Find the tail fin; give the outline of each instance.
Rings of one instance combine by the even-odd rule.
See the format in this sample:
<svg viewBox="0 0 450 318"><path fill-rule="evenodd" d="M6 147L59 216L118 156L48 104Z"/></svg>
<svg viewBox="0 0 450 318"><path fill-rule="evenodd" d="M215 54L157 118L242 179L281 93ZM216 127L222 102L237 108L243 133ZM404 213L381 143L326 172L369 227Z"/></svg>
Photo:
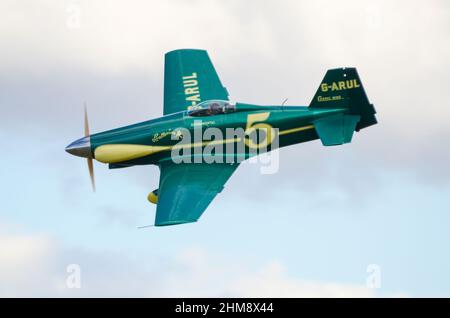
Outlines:
<svg viewBox="0 0 450 318"><path fill-rule="evenodd" d="M363 128L376 124L377 122L375 115L376 112L372 104L369 102L357 72L355 68L337 68L328 70L310 105L313 108L344 108L349 110L346 114L360 116L358 123L356 125L355 130L358 131Z"/></svg>

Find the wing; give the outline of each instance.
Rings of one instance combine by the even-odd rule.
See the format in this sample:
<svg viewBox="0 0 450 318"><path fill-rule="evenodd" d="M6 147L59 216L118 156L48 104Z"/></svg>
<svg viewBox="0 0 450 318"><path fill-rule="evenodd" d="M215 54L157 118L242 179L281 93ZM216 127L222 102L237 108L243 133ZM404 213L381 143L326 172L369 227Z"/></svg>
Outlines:
<svg viewBox="0 0 450 318"><path fill-rule="evenodd" d="M211 61L208 54L205 50L190 49L174 50L165 54L164 91L164 115L184 110L196 105L202 101L215 99L224 100L228 100L228 93L225 87L223 87Z"/></svg>
<svg viewBox="0 0 450 318"><path fill-rule="evenodd" d="M224 185L238 166L238 164L220 164L216 163L210 164L205 163L175 164L170 161L160 164L160 183L158 191L158 202L155 222L155 226L173 225L177 224L188 223L197 221L217 194L223 189Z"/></svg>

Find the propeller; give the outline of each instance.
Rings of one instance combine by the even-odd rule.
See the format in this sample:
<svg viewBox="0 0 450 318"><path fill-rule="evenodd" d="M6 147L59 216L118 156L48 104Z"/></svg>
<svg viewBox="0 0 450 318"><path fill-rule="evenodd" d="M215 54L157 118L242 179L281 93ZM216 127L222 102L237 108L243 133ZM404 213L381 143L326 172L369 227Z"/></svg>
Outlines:
<svg viewBox="0 0 450 318"><path fill-rule="evenodd" d="M94 193L96 190L94 173L93 160L92 158L87 158L87 161L89 173L93 191ZM86 137L90 136L88 119L87 106L86 101L84 104L84 136Z"/></svg>

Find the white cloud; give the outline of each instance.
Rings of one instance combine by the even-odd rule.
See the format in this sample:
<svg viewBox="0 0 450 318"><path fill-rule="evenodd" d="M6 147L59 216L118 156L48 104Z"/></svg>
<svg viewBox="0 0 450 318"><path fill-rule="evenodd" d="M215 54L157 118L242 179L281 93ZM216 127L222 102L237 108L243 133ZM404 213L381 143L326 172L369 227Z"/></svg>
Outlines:
<svg viewBox="0 0 450 318"><path fill-rule="evenodd" d="M363 285L307 281L301 280L290 277L283 265L278 262L274 261L265 265L259 270L248 275L244 275L232 282L230 287L231 293L237 293L243 297L376 297L375 290L367 288Z"/></svg>
<svg viewBox="0 0 450 318"><path fill-rule="evenodd" d="M265 52L272 50L272 43L266 38L270 31L262 19L250 19L246 22L240 22L234 12L244 8L236 3L234 9L222 1L149 1L139 0L125 4L119 1L59 1L45 0L38 3L29 3L25 5L16 1L3 1L0 6L1 12L8 12L8 16L1 22L0 36L3 40L1 46L7 48L1 68L18 67L29 70L45 71L80 66L86 69L104 72L142 71L149 72L162 69L164 51L184 47L197 47L212 48L214 52L230 50L229 44L238 49ZM250 45L248 38L258 42L258 46Z"/></svg>
<svg viewBox="0 0 450 318"><path fill-rule="evenodd" d="M7 271L11 271L25 264L33 264L38 259L48 254L50 247L49 242L44 237L36 236L18 236L2 235L0 238L0 263L2 264L2 268Z"/></svg>
<svg viewBox="0 0 450 318"><path fill-rule="evenodd" d="M7 297L26 296L30 296L41 290L40 286L45 286L44 290L51 290L57 287L57 282L54 275L49 275L48 270L52 268L52 263L55 252L53 244L46 236L37 235L1 234L0 239L0 296Z"/></svg>
<svg viewBox="0 0 450 318"><path fill-rule="evenodd" d="M450 8L446 1L419 1L379 2L351 0L338 2L324 0L312 2L286 1L281 5L276 1L230 1L208 0L186 1L152 1L138 0L125 4L120 1L69 0L56 2L51 0L27 3L8 0L0 2L0 10L5 13L0 21L0 47L3 53L0 68L9 79L36 76L62 75L66 80L82 69L83 74L92 73L92 77L137 74L150 74L154 82L162 81L163 55L168 50L185 47L199 47L208 49L225 83L234 99L258 103L279 103L286 97L290 98L289 103L300 104L309 102L326 68L341 66L358 66L370 98L378 109L380 122L385 128L378 133L397 142L410 139L411 134L415 134L414 142L426 144L428 140L448 131L446 123L450 115L449 108L442 106L450 97L445 87L450 78L450 40ZM70 23L74 7L79 9L80 28L71 28ZM127 92L114 92L116 100L130 101L123 97ZM100 83L95 86L95 91L102 95ZM69 86L82 85L76 81Z"/></svg>
<svg viewBox="0 0 450 318"><path fill-rule="evenodd" d="M268 187L261 187L261 178L254 178L258 189L279 185L279 192L291 195L289 183L296 183L295 191L316 190L317 202L334 204L343 198L330 197L324 189L337 189L352 202L377 195L372 189L374 183L380 188L390 183L379 179L380 174L395 178L406 169L414 183L418 175L448 183L450 153L444 142L450 135L448 123L450 91L445 87L450 81L450 7L447 1L324 1L251 1L198 0L152 1L137 0L130 3L118 1L68 0L0 1L0 47L2 54L0 69L2 115L7 138L3 138L4 149L13 148L9 143L30 145L33 157L10 151L3 155L4 164L21 163L20 169L7 171L6 180L10 179L8 205L12 208L21 207L27 192L40 197L41 206L34 207L46 217L53 217L52 213L44 213L49 202L61 200L66 207L85 198L78 191L84 183L75 177L64 179L76 165L70 165L62 148L82 131L82 103L87 97L90 107L93 130L102 130L161 115L163 55L167 50L183 47L200 47L208 49L221 77L235 100L267 104L278 103L289 96L289 104L304 104L309 102L327 68L346 65L357 66L370 99L376 106L380 124L356 135L353 143L345 147L323 149L315 143L282 150L280 181L266 178ZM254 266L228 258L223 259L199 249L183 251L178 257L144 262L112 253L69 249L44 236L5 235L0 237L0 295L166 295L240 295L265 294L284 295L285 290L300 295L374 295L362 286L309 281L293 277L276 259ZM64 288L66 264L81 262L85 284L80 292ZM102 224L134 224L135 220L105 206ZM56 186L65 183L71 198L58 198L41 184L42 178ZM80 7L80 28L70 28L67 24L73 13L72 6ZM135 176L126 181L130 183L142 177L142 170L109 172L109 176L124 174ZM248 192L250 180L235 183L235 194ZM50 176L55 167L61 167L58 174ZM234 178L246 178L242 170ZM30 143L30 135L39 142ZM24 178L29 179L25 184L18 182Z"/></svg>
<svg viewBox="0 0 450 318"><path fill-rule="evenodd" d="M137 259L115 253L70 249L55 243L51 238L38 235L5 234L0 237L0 282L1 280L0 296L5 297L19 296L32 297L73 297L84 296L88 297L109 296L138 297L276 297L376 297L375 290L367 288L363 285L305 281L291 277L283 265L276 261L271 261L254 267L230 256L211 254L201 248L190 248L182 251L172 259L153 259L149 264L149 259L144 257ZM74 263L81 266L81 289L70 289L66 287L67 266Z"/></svg>
<svg viewBox="0 0 450 318"><path fill-rule="evenodd" d="M363 285L322 282L303 280L292 277L281 263L275 260L261 264L255 268L238 260L212 255L199 248L193 248L182 252L179 262L185 266L187 277L183 277L181 272L174 273L170 290L167 296L174 295L181 297L187 294L194 297L203 297L211 295L230 297L376 297L377 293L372 289L367 288Z"/></svg>

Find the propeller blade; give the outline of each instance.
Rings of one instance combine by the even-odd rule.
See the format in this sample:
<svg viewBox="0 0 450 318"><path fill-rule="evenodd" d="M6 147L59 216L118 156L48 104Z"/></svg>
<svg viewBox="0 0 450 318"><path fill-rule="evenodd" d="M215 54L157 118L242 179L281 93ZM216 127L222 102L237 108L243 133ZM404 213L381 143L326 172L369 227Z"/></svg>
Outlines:
<svg viewBox="0 0 450 318"><path fill-rule="evenodd" d="M89 172L90 177L92 186L93 192L96 192L95 179L94 174L93 159L91 158L87 158L87 160Z"/></svg>
<svg viewBox="0 0 450 318"><path fill-rule="evenodd" d="M90 135L89 130L88 116L87 111L87 106L85 102L84 105L84 133L85 137Z"/></svg>
<svg viewBox="0 0 450 318"><path fill-rule="evenodd" d="M93 160L92 158L87 158L88 168L92 186L93 192L97 191L96 190L95 183L94 171ZM87 106L85 101L84 106L84 133L85 137L90 136L88 119Z"/></svg>

